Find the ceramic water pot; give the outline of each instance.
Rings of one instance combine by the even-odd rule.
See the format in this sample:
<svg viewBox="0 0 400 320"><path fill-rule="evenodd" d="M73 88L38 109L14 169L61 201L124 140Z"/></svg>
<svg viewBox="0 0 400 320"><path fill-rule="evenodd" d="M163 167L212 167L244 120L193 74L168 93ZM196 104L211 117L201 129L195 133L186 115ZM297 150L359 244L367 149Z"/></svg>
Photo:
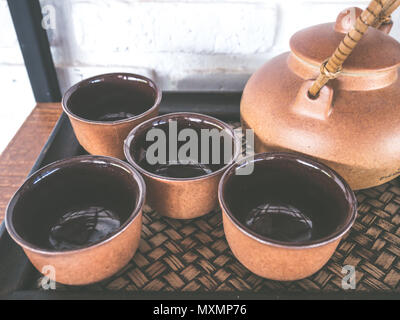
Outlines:
<svg viewBox="0 0 400 320"><path fill-rule="evenodd" d="M313 81L319 76L321 64L330 57L353 25L362 10L353 8L339 14L336 22L318 25L300 31L293 35L290 41L291 50L272 59L262 66L249 80L244 90L241 103L241 118L243 127L254 129L256 152L279 151L289 151L304 154L328 165L346 179L352 189L362 189L382 184L398 176L400 172L400 83L398 77L400 61L400 44L388 34L391 24L385 24L379 29L369 27L363 37L344 63L341 75L324 86L316 98L310 97L308 93Z"/></svg>

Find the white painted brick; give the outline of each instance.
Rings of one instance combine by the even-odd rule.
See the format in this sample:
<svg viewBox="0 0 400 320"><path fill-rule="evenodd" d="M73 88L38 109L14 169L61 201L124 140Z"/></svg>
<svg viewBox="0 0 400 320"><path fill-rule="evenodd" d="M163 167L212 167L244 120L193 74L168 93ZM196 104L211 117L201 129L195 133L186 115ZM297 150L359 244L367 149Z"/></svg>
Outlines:
<svg viewBox="0 0 400 320"><path fill-rule="evenodd" d="M2 96L2 101L0 109L0 154L4 149L12 138L16 133L26 118L35 106L35 102L25 67L23 65L19 66L15 65L0 65L0 85Z"/></svg>
<svg viewBox="0 0 400 320"><path fill-rule="evenodd" d="M268 3L239 3L209 2L205 3L191 2L162 2L152 1L140 2L95 0L97 1L74 1L73 5L74 29L75 35L79 48L83 51L91 51L95 48L105 53L117 53L121 51L162 52L174 52L198 54L242 54L266 52L273 44L276 22L276 6Z"/></svg>
<svg viewBox="0 0 400 320"><path fill-rule="evenodd" d="M18 42L13 24L6 0L0 0L0 63L23 64L23 60L22 55L20 51Z"/></svg>
<svg viewBox="0 0 400 320"><path fill-rule="evenodd" d="M41 0L42 6L51 5L56 9L56 30L48 30L53 56L63 91L83 77L87 77L100 73L119 71L141 73L155 79L163 90L241 90L249 76L268 59L289 49L289 40L292 34L301 29L315 24L333 21L342 9L352 6L366 7L369 1L323 0L223 0L216 2L209 0L73 0L66 1L51 0ZM0 0L0 62L18 64L23 63L5 0ZM396 12L393 16L396 24L391 34L400 41L400 12Z"/></svg>
<svg viewBox="0 0 400 320"><path fill-rule="evenodd" d="M0 85L2 97L2 104L0 110L0 155L4 149L23 123L25 119L35 106L35 102L23 60L7 3L5 0L0 0Z"/></svg>
<svg viewBox="0 0 400 320"><path fill-rule="evenodd" d="M41 0L42 4L54 4L57 9L57 30L49 32L55 61L57 65L63 89L77 79L74 69L93 67L89 73L99 70L150 70L156 80L164 90L241 90L248 77L268 59L289 49L289 40L292 34L301 29L315 24L334 21L338 13L345 8L352 6L366 7L368 1L322 0L287 0L283 1L247 0L225 0L214 2L207 0L186 1L154 0L148 1L126 0L73 0L61 3L55 0ZM398 31L394 28L393 34L399 39Z"/></svg>
<svg viewBox="0 0 400 320"><path fill-rule="evenodd" d="M294 0L280 1L280 12L282 12L279 21L279 30L274 48L274 52L282 52L290 50L289 43L290 38L293 34L302 29L315 25L330 22L334 22L341 11L347 8L355 6L362 8L364 8L368 5L369 1L348 1L338 0L334 1L328 0L308 0L304 1Z"/></svg>
<svg viewBox="0 0 400 320"><path fill-rule="evenodd" d="M390 35L397 39L399 42L400 40L400 7L398 10L394 12L392 16L392 20L394 21L394 25L390 33Z"/></svg>

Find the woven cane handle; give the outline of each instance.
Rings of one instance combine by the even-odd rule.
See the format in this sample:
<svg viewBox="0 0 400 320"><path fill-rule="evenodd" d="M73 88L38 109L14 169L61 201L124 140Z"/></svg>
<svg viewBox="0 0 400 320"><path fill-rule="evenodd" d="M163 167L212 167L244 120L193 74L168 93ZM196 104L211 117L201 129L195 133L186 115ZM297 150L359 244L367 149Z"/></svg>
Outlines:
<svg viewBox="0 0 400 320"><path fill-rule="evenodd" d="M380 28L382 24L387 24L391 23L391 15L400 5L400 0L395 0L388 4L387 9L383 11L381 17L377 20L373 26L373 27L378 28Z"/></svg>
<svg viewBox="0 0 400 320"><path fill-rule="evenodd" d="M322 63L320 71L320 74L309 90L309 95L312 97L317 97L321 89L329 80L337 77L342 70L342 65L362 38L369 26L380 27L382 23L385 23L390 15L400 4L400 0L372 0L368 7L361 14L356 21L354 28L349 32L348 32L331 57Z"/></svg>

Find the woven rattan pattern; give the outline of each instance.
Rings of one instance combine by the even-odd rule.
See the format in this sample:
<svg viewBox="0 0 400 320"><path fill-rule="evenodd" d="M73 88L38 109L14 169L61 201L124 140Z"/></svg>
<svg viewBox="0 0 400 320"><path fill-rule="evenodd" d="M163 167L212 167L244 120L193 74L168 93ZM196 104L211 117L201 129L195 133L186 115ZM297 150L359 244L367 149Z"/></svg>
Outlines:
<svg viewBox="0 0 400 320"><path fill-rule="evenodd" d="M238 291L259 292L284 291L342 291L343 266L351 265L356 267L356 291L376 291L380 290L400 292L400 181L397 179L378 187L357 192L359 206L357 219L349 234L342 240L332 258L320 271L306 279L290 282L279 282L261 278L248 271L233 255L224 237L221 212L218 210L200 218L187 221L170 219L162 217L147 207L144 211L142 237L139 249L129 264L115 276L98 284L82 287L70 287L57 284L57 290L124 290L147 291Z"/></svg>

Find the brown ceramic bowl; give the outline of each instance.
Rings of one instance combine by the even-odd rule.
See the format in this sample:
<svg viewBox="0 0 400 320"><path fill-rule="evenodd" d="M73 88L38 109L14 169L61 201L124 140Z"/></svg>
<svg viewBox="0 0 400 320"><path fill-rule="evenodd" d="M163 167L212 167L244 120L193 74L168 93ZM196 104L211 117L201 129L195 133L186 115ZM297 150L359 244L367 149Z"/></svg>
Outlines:
<svg viewBox="0 0 400 320"><path fill-rule="evenodd" d="M160 214L174 219L189 219L201 216L210 212L218 206L218 183L223 173L237 157L240 151L240 141L236 138L233 129L220 120L202 114L181 112L168 114L151 119L143 123L132 130L125 141L125 155L129 163L135 167L144 177L148 191L147 200L148 204ZM170 139L177 143L177 150L181 150L181 147L189 140L181 141L173 138L172 129L170 134L169 126L171 122L177 123L176 132L179 133L188 128L194 129L199 138L198 142L198 157L195 162L184 165L171 162L171 156L169 150L169 143ZM201 129L213 129L225 133L227 138L226 143L231 143L232 151L226 162L222 156L225 144L224 139L220 139L220 149L210 150L208 165L203 165L208 161L197 161L202 158L201 137ZM167 138L166 162L152 165L148 161L146 154L154 141L146 141L146 135L153 129L162 130ZM211 161L216 152L220 153L220 162Z"/></svg>
<svg viewBox="0 0 400 320"><path fill-rule="evenodd" d="M31 175L15 194L11 200L6 211L5 223L10 236L21 246L31 262L40 272L45 271L48 266L54 268L54 280L60 283L71 285L83 285L100 281L114 274L130 261L138 247L142 223L142 208L145 197L145 185L141 176L129 165L117 159L100 156L82 156L54 162Z"/></svg>
<svg viewBox="0 0 400 320"><path fill-rule="evenodd" d="M96 155L112 156L124 160L123 143L125 138L132 129L140 123L157 115L162 94L153 81L143 76L125 73L112 73L97 76L81 81L70 88L65 94L62 101L63 108L70 120L79 143L83 146L88 153Z"/></svg>
<svg viewBox="0 0 400 320"><path fill-rule="evenodd" d="M356 197L346 182L333 170L304 156L288 153L262 153L231 166L222 177L219 187L219 199L223 214L223 221L226 238L234 254L241 263L254 273L265 278L284 281L295 280L307 277L319 270L331 257L341 239L352 226L356 217ZM244 166L249 162L254 163L254 172L250 175L236 175L234 171Z"/></svg>

